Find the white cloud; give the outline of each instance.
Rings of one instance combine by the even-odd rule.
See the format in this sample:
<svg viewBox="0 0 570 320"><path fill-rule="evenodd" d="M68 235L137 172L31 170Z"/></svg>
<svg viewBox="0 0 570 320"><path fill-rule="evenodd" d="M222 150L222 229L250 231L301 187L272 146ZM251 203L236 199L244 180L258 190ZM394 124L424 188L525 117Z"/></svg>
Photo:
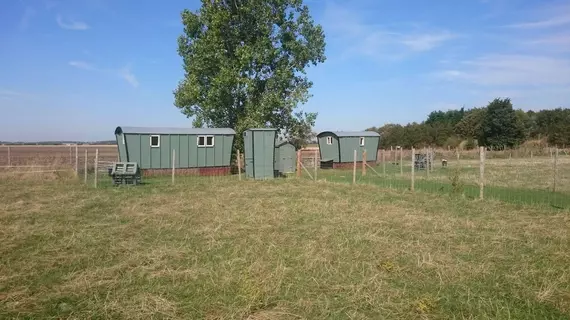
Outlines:
<svg viewBox="0 0 570 320"><path fill-rule="evenodd" d="M0 89L0 99L5 100L10 100L14 98L23 96L23 93L20 92L7 89Z"/></svg>
<svg viewBox="0 0 570 320"><path fill-rule="evenodd" d="M73 20L65 20L61 15L57 15L56 20L57 23L61 28L69 30L76 30L81 31L86 30L90 28L89 25L84 22Z"/></svg>
<svg viewBox="0 0 570 320"><path fill-rule="evenodd" d="M445 42L454 38L457 36L447 31L441 32L428 34L402 35L402 40L399 40L411 49L415 51L428 51L434 48L439 46Z"/></svg>
<svg viewBox="0 0 570 320"><path fill-rule="evenodd" d="M125 67L118 70L118 75L126 81L132 86L136 88L137 87L139 86L139 83L135 75L131 72L129 67Z"/></svg>
<svg viewBox="0 0 570 320"><path fill-rule="evenodd" d="M558 27L570 24L570 6L566 3L554 4L545 2L546 4L532 9L530 13L531 19L517 23L507 25L508 28L523 29L541 29Z"/></svg>
<svg viewBox="0 0 570 320"><path fill-rule="evenodd" d="M544 20L529 22L520 23L508 25L506 26L512 28L525 29L531 29L546 28L560 26L570 24L570 14L566 14L568 15L564 15Z"/></svg>
<svg viewBox="0 0 570 320"><path fill-rule="evenodd" d="M534 39L528 40L523 41L522 43L528 45L535 45L541 49L547 49L557 51L570 51L570 33L562 33L558 34L551 34L538 37Z"/></svg>
<svg viewBox="0 0 570 320"><path fill-rule="evenodd" d="M473 60L463 62L454 69L450 69L438 72L435 74L438 78L453 81L463 81L484 86L539 86L548 85L565 86L570 85L570 61L552 57L529 55L510 55L492 54L483 56Z"/></svg>
<svg viewBox="0 0 570 320"><path fill-rule="evenodd" d="M456 38L456 35L446 30L442 30L425 28L421 31L418 27L412 28L408 27L397 28L384 26L365 22L358 13L346 9L345 6L338 5L333 2L329 2L326 7L323 18L321 22L331 42L336 42L344 49L344 55L361 55L371 57L377 59L400 59L412 53L424 52L432 50L442 45L449 40Z"/></svg>
<svg viewBox="0 0 570 320"><path fill-rule="evenodd" d="M95 70L96 68L92 65L86 62L82 61L72 61L68 62L69 65L80 69L89 70Z"/></svg>
<svg viewBox="0 0 570 320"><path fill-rule="evenodd" d="M133 74L128 65L122 68L118 69L107 69L99 68L96 66L84 61L74 60L68 62L68 65L79 69L98 72L115 75L126 81L128 83L135 88L139 86L138 78Z"/></svg>

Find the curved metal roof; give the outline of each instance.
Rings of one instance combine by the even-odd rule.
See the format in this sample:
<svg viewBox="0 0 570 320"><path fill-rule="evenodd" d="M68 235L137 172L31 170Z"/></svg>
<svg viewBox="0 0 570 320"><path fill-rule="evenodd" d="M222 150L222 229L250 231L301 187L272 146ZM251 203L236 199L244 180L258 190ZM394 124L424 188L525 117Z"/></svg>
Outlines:
<svg viewBox="0 0 570 320"><path fill-rule="evenodd" d="M115 129L115 134L125 133L128 134L181 134L204 135L235 135L235 131L230 128L180 128L158 127L126 127L128 126L120 127L120 126Z"/></svg>
<svg viewBox="0 0 570 320"><path fill-rule="evenodd" d="M316 136L319 137L325 134L329 133L334 135L338 137L380 137L380 136L377 132L371 131L355 131L351 132L347 131L346 132L340 131L323 131Z"/></svg>

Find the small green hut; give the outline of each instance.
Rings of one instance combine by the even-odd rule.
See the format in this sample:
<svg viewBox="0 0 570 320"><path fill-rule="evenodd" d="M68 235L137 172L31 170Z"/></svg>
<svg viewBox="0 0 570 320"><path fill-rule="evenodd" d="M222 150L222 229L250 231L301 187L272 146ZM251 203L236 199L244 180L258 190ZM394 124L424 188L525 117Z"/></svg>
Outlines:
<svg viewBox="0 0 570 320"><path fill-rule="evenodd" d="M379 145L380 135L376 132L371 131L351 132L339 132L325 131L318 134L317 136L321 158L321 168L337 168L350 166L354 161L354 150L357 150L357 162L362 162L363 151L366 150L366 162L375 162L377 159L377 152Z"/></svg>
<svg viewBox="0 0 570 320"><path fill-rule="evenodd" d="M263 180L264 179L273 179L275 175L275 155L276 129L268 128L256 128L252 129L249 129L244 132L244 142L245 172L247 177L250 178Z"/></svg>
<svg viewBox="0 0 570 320"><path fill-rule="evenodd" d="M170 173L173 161L172 156L174 150L176 174L217 175L230 173L230 166L232 147L235 134L234 129L224 128L166 128L144 127L116 127L115 132L119 153L120 162L137 162L145 175Z"/></svg>
<svg viewBox="0 0 570 320"><path fill-rule="evenodd" d="M288 173L293 173L296 169L296 150L295 146L291 143L287 141L281 141L276 144L275 149L275 172L280 175L284 175Z"/></svg>

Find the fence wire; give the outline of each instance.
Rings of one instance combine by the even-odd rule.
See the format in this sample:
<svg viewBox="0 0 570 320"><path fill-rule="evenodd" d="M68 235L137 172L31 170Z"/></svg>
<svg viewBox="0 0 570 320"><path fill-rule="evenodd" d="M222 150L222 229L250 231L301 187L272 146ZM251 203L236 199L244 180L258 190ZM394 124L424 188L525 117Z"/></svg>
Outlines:
<svg viewBox="0 0 570 320"><path fill-rule="evenodd" d="M540 205L555 208L570 208L570 154L568 150L552 148L504 150L484 150L482 158L479 150L461 151L423 148L414 150L414 158L411 150L381 150L369 161L344 163L329 169L322 167L318 148L306 148L298 153L296 172L286 174L287 178L293 178L351 184L371 184L384 188L403 191L409 190L476 199L498 200L511 203ZM109 174L112 164L117 161L116 147L66 146L51 147L43 146L0 148L0 179L26 178L35 176L48 177L77 177L90 186L104 187L113 185ZM163 185L207 183L214 181L232 181L247 180L244 168L243 154L238 165L235 155L230 168L219 169L192 169L175 167L174 175L170 167L154 173L144 172L142 180L143 184ZM425 157L429 154L429 166L425 163L418 165L416 157Z"/></svg>
<svg viewBox="0 0 570 320"><path fill-rule="evenodd" d="M491 151L483 149L483 159L478 150L469 152L441 151L431 150L431 165L417 161L416 156L412 162L412 150L379 150L376 161L349 163L339 168L325 169L317 162L315 172L315 161L310 158L300 158L307 171L302 170L300 176L305 179L315 180L315 173L318 180L342 183L371 184L386 188L398 190L410 190L477 199L499 200L511 203L544 205L556 208L570 208L570 156L563 150L552 149L552 152ZM413 154L422 156L430 154L427 148L415 150Z"/></svg>

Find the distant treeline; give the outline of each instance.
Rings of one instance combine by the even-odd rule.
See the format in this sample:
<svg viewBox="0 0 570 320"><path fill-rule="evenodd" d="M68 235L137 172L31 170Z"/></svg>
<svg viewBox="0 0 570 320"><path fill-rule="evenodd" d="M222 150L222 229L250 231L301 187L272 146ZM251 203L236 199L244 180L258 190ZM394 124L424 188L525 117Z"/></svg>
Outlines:
<svg viewBox="0 0 570 320"><path fill-rule="evenodd" d="M570 144L570 109L560 108L549 110L531 111L515 110L509 98L505 99L495 99L485 107L444 111L435 111L430 113L425 121L418 123L414 122L405 125L393 124L387 124L379 128L373 127L366 130L379 132L381 136L380 144L382 148L393 146L401 146L405 148L431 146L472 148L478 145L490 147L497 149L516 147L529 140L540 140L554 146L562 147Z"/></svg>
<svg viewBox="0 0 570 320"><path fill-rule="evenodd" d="M74 144L83 145L112 145L116 144L116 140L108 140L106 141L96 141L92 142L74 141L50 141L28 142L14 142L0 141L0 145L76 145Z"/></svg>

